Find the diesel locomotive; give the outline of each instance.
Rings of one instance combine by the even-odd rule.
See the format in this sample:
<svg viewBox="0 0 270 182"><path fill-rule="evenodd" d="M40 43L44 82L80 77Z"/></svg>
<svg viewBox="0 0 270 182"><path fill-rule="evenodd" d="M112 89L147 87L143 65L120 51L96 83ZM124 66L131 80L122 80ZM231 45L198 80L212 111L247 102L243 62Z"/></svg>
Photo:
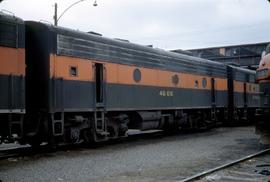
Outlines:
<svg viewBox="0 0 270 182"><path fill-rule="evenodd" d="M23 122L26 111L25 110L25 44L25 29L24 22L22 19L4 14L0 11L0 143L4 140L18 139L22 138L23 132Z"/></svg>
<svg viewBox="0 0 270 182"><path fill-rule="evenodd" d="M270 144L270 93L270 45L269 43L262 55L262 58L260 62L259 67L256 71L256 78L260 88L261 97L261 101L259 109L257 110L256 117L257 115L256 124L256 129L257 133L261 135L261 143L264 144Z"/></svg>
<svg viewBox="0 0 270 182"><path fill-rule="evenodd" d="M0 79L0 107L1 111L0 134L2 141L11 141L18 138L21 143L28 143L35 146L42 142L55 143L64 142L69 143L105 141L109 139L127 136L128 129L138 129L143 130L158 129L165 130L169 132L181 128L205 128L218 122L249 120L253 118L256 110L260 105L260 94L254 71L186 55L139 45L118 39L110 39L91 32L87 33L33 21L23 21L18 18L1 14L0 19L1 50Z"/></svg>

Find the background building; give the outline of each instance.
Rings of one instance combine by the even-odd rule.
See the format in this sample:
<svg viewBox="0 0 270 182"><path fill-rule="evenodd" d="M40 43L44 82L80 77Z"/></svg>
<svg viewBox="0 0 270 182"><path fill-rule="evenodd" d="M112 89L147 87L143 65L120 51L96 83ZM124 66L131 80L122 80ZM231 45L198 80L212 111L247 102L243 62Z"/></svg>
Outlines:
<svg viewBox="0 0 270 182"><path fill-rule="evenodd" d="M196 49L186 50L187 54L191 55L190 54L190 53L194 56L195 56L211 60L225 63L229 63L241 66L242 67L247 67L251 69L255 69L258 67L262 52L264 51L266 47L270 42L264 42L262 43L248 44L219 47L204 48ZM182 50L173 50L173 52L184 53L184 51Z"/></svg>

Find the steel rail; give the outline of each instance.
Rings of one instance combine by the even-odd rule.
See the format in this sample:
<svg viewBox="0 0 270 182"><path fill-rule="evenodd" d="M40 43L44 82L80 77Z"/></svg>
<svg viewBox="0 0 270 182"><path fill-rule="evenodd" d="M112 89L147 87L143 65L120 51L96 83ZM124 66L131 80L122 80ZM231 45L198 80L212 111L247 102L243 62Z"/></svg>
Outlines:
<svg viewBox="0 0 270 182"><path fill-rule="evenodd" d="M179 182L190 182L192 181L201 179L201 178L213 173L229 167L247 160L264 154L270 152L270 148L258 152L241 158L225 164L218 167L212 168L214 169L207 170L202 172L189 177L182 180L177 181Z"/></svg>
<svg viewBox="0 0 270 182"><path fill-rule="evenodd" d="M14 157L18 157L22 155L22 154L26 154L30 152L31 151L31 147L29 146L25 147L27 146L23 146L21 147L9 148L5 149L1 149L0 152L0 160L1 160Z"/></svg>

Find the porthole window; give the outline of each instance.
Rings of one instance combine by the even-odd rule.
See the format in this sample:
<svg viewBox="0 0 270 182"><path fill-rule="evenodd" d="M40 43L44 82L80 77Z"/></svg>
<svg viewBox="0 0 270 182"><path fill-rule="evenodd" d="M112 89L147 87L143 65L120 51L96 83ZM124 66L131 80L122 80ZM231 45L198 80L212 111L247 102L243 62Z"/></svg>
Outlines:
<svg viewBox="0 0 270 182"><path fill-rule="evenodd" d="M198 88L199 84L198 80L195 80L195 88Z"/></svg>
<svg viewBox="0 0 270 182"><path fill-rule="evenodd" d="M70 66L70 76L77 77L78 75L78 71L76 66Z"/></svg>
<svg viewBox="0 0 270 182"><path fill-rule="evenodd" d="M176 85L179 83L179 76L177 75L173 75L172 78L172 83Z"/></svg>
<svg viewBox="0 0 270 182"><path fill-rule="evenodd" d="M134 81L138 83L139 82L141 81L141 72L137 67L133 72L133 77Z"/></svg>
<svg viewBox="0 0 270 182"><path fill-rule="evenodd" d="M203 88L206 88L207 84L207 79L205 78L202 79L202 84Z"/></svg>

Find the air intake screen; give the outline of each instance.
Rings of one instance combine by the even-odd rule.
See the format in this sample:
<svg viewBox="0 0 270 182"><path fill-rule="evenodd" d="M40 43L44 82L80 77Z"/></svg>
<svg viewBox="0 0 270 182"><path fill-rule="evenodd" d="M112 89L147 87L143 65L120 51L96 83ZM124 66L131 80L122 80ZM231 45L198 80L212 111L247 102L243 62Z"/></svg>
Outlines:
<svg viewBox="0 0 270 182"><path fill-rule="evenodd" d="M17 26L13 24L11 24L0 22L0 45L3 46L13 47L17 47Z"/></svg>

